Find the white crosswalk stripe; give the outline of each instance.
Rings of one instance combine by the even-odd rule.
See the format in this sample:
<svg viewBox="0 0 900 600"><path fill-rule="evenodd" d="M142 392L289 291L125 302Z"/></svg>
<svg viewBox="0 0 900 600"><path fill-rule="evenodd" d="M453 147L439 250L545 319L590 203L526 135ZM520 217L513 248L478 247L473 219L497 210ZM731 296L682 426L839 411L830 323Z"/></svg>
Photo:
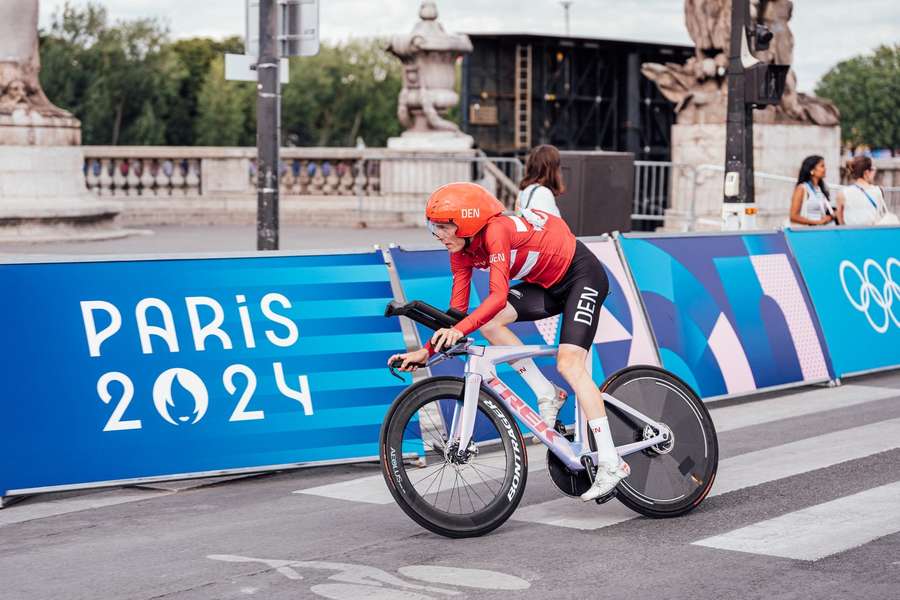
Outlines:
<svg viewBox="0 0 900 600"><path fill-rule="evenodd" d="M887 510L900 504L900 487L900 483L867 491L695 542L707 547L810 560L837 553L900 530L900 512ZM720 460L717 479L709 496L716 496L856 460L900 447L900 417L802 439ZM772 399L719 408L710 408L719 433L900 397L900 390L862 385L846 385L835 388L813 390ZM617 501L598 506L565 496L548 501L519 507L511 520L589 531L601 529L640 517ZM381 474L293 492L359 502L389 504L393 502ZM529 444L529 471L545 470L546 448ZM851 506L862 504L867 508L855 510Z"/></svg>
<svg viewBox="0 0 900 600"><path fill-rule="evenodd" d="M25 522L43 518L94 509L126 503L141 501L167 495L172 492L135 489L124 489L112 491L102 491L88 494L82 497L68 498L56 500L42 501L32 504L13 505L0 511L0 527L7 525Z"/></svg>
<svg viewBox="0 0 900 600"><path fill-rule="evenodd" d="M858 385L845 385L827 389L816 389L783 397L720 408L711 407L711 414L718 433L766 423L838 409L890 398L900 398L900 391L888 388Z"/></svg>
<svg viewBox="0 0 900 600"><path fill-rule="evenodd" d="M900 418L840 431L741 455L720 461L717 476L710 497L823 468L900 447ZM589 530L598 529L636 518L636 514L611 503L598 507L590 503L584 504L565 497L543 503L519 508L511 519Z"/></svg>
<svg viewBox="0 0 900 600"><path fill-rule="evenodd" d="M719 535L698 541L693 544L714 548L812 561L857 547L874 540L900 531L900 482L896 482L800 510Z"/></svg>
<svg viewBox="0 0 900 600"><path fill-rule="evenodd" d="M343 500L375 504L389 504L395 502L386 486L383 476L379 474L315 487L297 490L291 493L319 496ZM546 466L546 449L542 446L528 445L528 467L529 473L540 470L544 470ZM433 491L449 489L451 482L449 479L444 486Z"/></svg>

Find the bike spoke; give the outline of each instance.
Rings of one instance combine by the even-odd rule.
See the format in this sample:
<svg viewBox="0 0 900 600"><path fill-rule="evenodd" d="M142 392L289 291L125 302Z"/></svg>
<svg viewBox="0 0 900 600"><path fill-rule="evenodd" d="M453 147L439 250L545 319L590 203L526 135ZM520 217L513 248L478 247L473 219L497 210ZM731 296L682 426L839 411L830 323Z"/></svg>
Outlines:
<svg viewBox="0 0 900 600"><path fill-rule="evenodd" d="M474 487L470 484L468 482L460 472L460 475L469 490L471 488L471 492L475 494L475 495L481 502L483 506L487 506L488 503L483 499ZM473 512L475 509L473 503ZM470 500L471 502L471 495ZM468 495L468 489L467 492Z"/></svg>
<svg viewBox="0 0 900 600"><path fill-rule="evenodd" d="M493 495L497 495L500 488L499 485L497 490L494 490L487 482L491 480L496 480L496 478L486 473L482 473L474 464L470 464L473 470L479 477L484 485L490 490ZM486 475L487 481L485 478Z"/></svg>
<svg viewBox="0 0 900 600"><path fill-rule="evenodd" d="M464 489L469 500L470 504L472 508L472 512L475 512L476 509L471 494L469 490L471 487L465 479L460 472L460 476L463 481L465 487L462 489ZM474 491L474 489L471 490ZM477 492L476 495L477 497Z"/></svg>
<svg viewBox="0 0 900 600"><path fill-rule="evenodd" d="M436 469L430 474L426 475L417 481L413 482L411 475L409 478L414 488L416 488L426 480L435 477L440 471L440 469L446 468L446 463L442 463L439 465L435 464L430 467L427 467L423 470L434 467Z"/></svg>

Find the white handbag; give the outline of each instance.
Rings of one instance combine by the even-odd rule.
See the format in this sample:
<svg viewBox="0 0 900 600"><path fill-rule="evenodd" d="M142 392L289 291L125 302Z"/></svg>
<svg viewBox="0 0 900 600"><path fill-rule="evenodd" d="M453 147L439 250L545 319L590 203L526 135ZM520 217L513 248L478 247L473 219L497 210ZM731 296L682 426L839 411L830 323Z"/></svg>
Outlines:
<svg viewBox="0 0 900 600"><path fill-rule="evenodd" d="M876 206L876 212L877 216L873 224L877 226L884 225L896 225L900 224L900 218L895 214L889 211L885 202L883 189L880 196L879 201L874 200L865 189L858 185L855 186L865 195L869 202Z"/></svg>
<svg viewBox="0 0 900 600"><path fill-rule="evenodd" d="M876 220L875 225L900 225L900 218L894 213L887 211Z"/></svg>

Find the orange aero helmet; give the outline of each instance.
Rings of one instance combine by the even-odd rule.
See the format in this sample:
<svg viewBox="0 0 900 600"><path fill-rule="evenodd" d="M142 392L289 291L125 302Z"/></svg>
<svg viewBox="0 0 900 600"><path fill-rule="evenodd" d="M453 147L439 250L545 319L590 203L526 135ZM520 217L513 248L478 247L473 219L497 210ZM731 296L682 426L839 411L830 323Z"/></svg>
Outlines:
<svg viewBox="0 0 900 600"><path fill-rule="evenodd" d="M430 222L439 223L454 223L457 227L456 236L464 238L474 237L487 223L489 219L503 212L505 207L489 192L477 184L465 182L458 182L444 185L435 190L428 199L426 206L426 217Z"/></svg>

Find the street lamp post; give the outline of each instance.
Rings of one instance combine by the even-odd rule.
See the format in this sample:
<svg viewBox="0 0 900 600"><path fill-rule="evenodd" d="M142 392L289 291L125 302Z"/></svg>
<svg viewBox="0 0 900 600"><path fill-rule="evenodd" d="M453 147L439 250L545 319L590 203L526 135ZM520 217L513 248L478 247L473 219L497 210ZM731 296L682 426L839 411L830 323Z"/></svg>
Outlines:
<svg viewBox="0 0 900 600"><path fill-rule="evenodd" d="M566 36L570 36L570 8L573 3L573 0L561 0L560 3L564 9L565 19L565 32Z"/></svg>
<svg viewBox="0 0 900 600"><path fill-rule="evenodd" d="M278 14L276 8L276 0L259 0L259 58L256 66L257 72L257 193L258 199L257 232L257 250L277 250L279 246L279 161L280 139L280 109L279 46L276 42L276 34L278 27Z"/></svg>

